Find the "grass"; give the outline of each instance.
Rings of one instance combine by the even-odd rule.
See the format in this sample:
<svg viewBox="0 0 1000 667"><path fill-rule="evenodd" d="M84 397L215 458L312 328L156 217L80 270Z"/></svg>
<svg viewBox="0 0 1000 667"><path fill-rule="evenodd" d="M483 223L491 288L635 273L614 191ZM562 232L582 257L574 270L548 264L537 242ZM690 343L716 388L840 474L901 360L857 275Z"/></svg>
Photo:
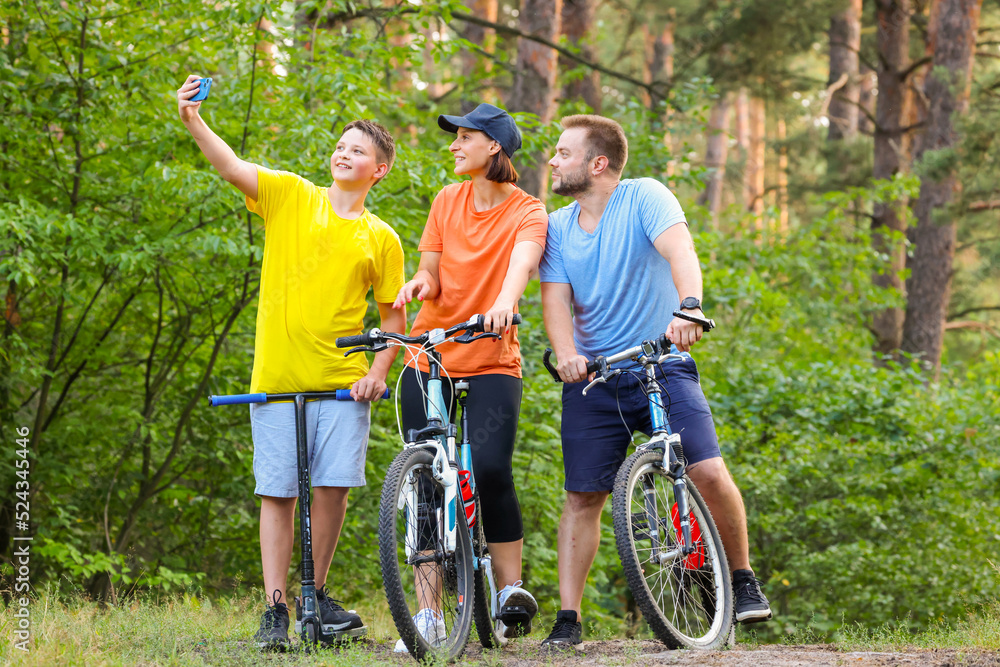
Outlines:
<svg viewBox="0 0 1000 667"><path fill-rule="evenodd" d="M378 654L385 654L385 648L361 643L336 651L324 651L314 656L289 656L285 660L280 656L261 653L247 642L258 627L262 603L255 598L234 597L211 600L190 595L166 598L146 597L104 607L78 597L65 599L44 594L31 605L32 639L28 653L15 649L8 641L13 632L15 607L7 607L0 615L0 631L4 639L0 646L0 664L21 665L57 664L62 665L276 665L308 664L315 665L402 664L396 659L380 660ZM370 636L384 643L397 638L387 610L359 610L369 623Z"/></svg>
<svg viewBox="0 0 1000 667"><path fill-rule="evenodd" d="M845 650L899 651L911 648L931 649L946 648L974 649L988 651L1000 651L1000 600L995 600L956 622L942 622L917 635L907 632L901 624L893 625L888 624L874 628L867 628L860 625L846 625L840 629L841 640L837 644ZM991 562L991 566L1000 576L1000 567Z"/></svg>
<svg viewBox="0 0 1000 667"><path fill-rule="evenodd" d="M20 665L234 665L238 666L277 665L415 665L407 656L395 656L390 652L397 635L382 599L372 601L370 609L357 608L369 624L371 641L308 656L261 654L246 641L256 631L262 604L257 598L234 596L212 600L191 595L165 597L147 596L104 607L79 597L65 598L44 593L31 604L32 638L28 654L15 649L11 641L15 624L14 605L0 611L0 664ZM840 628L837 648L843 651L911 651L917 649L957 649L961 651L1000 651L1000 602L956 622L942 624L916 636L897 626L870 628L847 626ZM487 652L459 664L502 665L511 657L507 651ZM741 646L760 646L750 631L738 634ZM591 641L611 638L600 632L587 635ZM533 639L541 639L545 629L538 626Z"/></svg>
<svg viewBox="0 0 1000 667"><path fill-rule="evenodd" d="M874 628L866 628L859 625L845 626L839 631L842 637L837 646L846 651L902 651L910 649L934 649L949 648L972 649L987 651L1000 651L1000 602L995 602L977 613L953 623L942 622L917 635L911 634L900 625L893 626L885 625Z"/></svg>

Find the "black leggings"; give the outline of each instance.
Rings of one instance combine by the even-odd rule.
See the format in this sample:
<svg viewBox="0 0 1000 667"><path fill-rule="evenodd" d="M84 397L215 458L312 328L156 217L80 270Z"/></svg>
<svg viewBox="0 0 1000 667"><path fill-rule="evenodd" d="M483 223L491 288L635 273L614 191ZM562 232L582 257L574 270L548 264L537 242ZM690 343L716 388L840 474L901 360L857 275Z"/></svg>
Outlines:
<svg viewBox="0 0 1000 667"><path fill-rule="evenodd" d="M490 374L461 378L468 381L470 386L467 396L468 439L470 443L475 479L480 498L484 532L488 542L511 542L523 538L522 518L513 480L512 459L522 392L522 382L520 378L499 374ZM401 417L404 436L411 430L426 427L425 400L424 395L417 383L417 370L407 367L403 372L401 387ZM445 376L442 380L442 389L452 422L458 417L449 381ZM428 373L419 372L422 384L426 390Z"/></svg>

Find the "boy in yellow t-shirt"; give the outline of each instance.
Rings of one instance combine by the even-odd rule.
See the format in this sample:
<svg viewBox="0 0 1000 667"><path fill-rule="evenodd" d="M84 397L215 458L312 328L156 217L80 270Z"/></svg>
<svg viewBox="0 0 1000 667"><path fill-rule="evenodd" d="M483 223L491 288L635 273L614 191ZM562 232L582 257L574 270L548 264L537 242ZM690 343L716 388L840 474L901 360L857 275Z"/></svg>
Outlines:
<svg viewBox="0 0 1000 667"><path fill-rule="evenodd" d="M311 478L314 489L311 518L317 596L324 629L338 636L358 636L366 631L359 615L345 610L328 596L324 586L346 513L349 488L363 485L371 402L381 396L386 387L386 376L396 354L395 347L377 354L370 370L363 354L345 358L335 344L336 337L361 333L368 289L373 287L383 330L404 333L406 313L391 306L404 282L402 249L397 234L363 206L369 189L390 170L395 154L393 138L383 127L367 119L348 123L330 159L333 184L321 188L294 174L267 169L244 161L199 118L200 102L189 101L199 90L198 76L190 75L177 92L179 116L207 158L223 177L245 195L247 208L263 217L265 234L251 392L284 393L350 388L355 402L313 401L305 405ZM261 497L260 535L264 585L270 597L254 640L260 648L284 649L288 644L289 613L284 600L292 552L297 483L294 413L291 403L252 404L251 408L256 494Z"/></svg>

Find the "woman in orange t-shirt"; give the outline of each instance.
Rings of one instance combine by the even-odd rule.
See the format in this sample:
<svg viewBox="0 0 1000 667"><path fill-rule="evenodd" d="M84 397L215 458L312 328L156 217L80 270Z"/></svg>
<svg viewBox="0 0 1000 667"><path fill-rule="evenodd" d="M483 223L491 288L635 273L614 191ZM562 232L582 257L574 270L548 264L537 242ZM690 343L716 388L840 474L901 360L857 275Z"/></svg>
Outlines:
<svg viewBox="0 0 1000 667"><path fill-rule="evenodd" d="M522 145L519 131L511 115L491 104L482 104L466 116L439 116L438 123L443 130L457 134L449 149L454 156L454 174L471 178L445 187L435 198L420 243L421 258L418 272L400 291L394 306L401 307L415 299L423 303L410 333L415 336L429 329L447 327L482 312L487 330L502 335L499 341L462 345L449 342L438 347L445 368L452 379L466 378L470 384L467 403L468 429L484 528L498 585L503 588L500 596L501 616L507 619L506 636L514 636L528 632L538 607L533 597L520 586L523 527L512 475L512 459L522 392L520 346L512 319L529 279L537 272L547 233L547 214L541 202L515 186L518 176L509 158ZM409 355L402 382L401 397L403 432L426 425L423 393L417 381L426 386L428 368L425 358L415 360ZM445 382L445 397L454 416L454 401Z"/></svg>

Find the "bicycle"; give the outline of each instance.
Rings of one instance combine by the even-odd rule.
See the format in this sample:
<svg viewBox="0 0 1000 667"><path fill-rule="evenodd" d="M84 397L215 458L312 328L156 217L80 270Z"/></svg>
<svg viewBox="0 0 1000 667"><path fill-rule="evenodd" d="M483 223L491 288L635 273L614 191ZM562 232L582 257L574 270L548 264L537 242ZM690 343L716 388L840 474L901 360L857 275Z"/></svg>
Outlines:
<svg viewBox="0 0 1000 667"><path fill-rule="evenodd" d="M645 340L639 345L606 357L599 356L587 365L587 373L597 375L583 390L584 396L594 386L630 370L610 366L629 360L642 366L652 426L652 436L625 459L616 476L612 492L612 515L618 553L632 595L654 634L670 648L718 649L732 644L735 636L733 591L726 554L711 512L686 472L680 435L671 431L667 411L660 396L665 392L655 376L656 365L668 359L684 359L681 355L671 353L671 343L664 334L658 340ZM707 331L714 327L713 321L678 311L673 315L699 323ZM545 367L557 382L562 381L550 360L551 348L542 356Z"/></svg>
<svg viewBox="0 0 1000 667"><path fill-rule="evenodd" d="M353 400L348 389L340 389L331 391L270 394L260 393L229 395L213 395L208 397L211 406L289 401L294 403L297 461L299 520L301 556L301 597L296 599L297 605L295 632L299 634L303 646L307 651L318 644L329 645L363 636L368 632L365 626L348 631L338 631L331 627L324 627L318 609L314 576L314 562L312 554L311 507L311 485L308 460L305 407L306 401L331 399L340 401ZM391 393L387 388L382 397L387 399Z"/></svg>
<svg viewBox="0 0 1000 667"><path fill-rule="evenodd" d="M420 662L431 653L450 663L464 651L474 619L481 644L488 649L505 645L498 602L497 584L481 521L465 410L469 383L462 380L451 382L436 347L445 342L468 344L478 340L499 338L499 334L485 333L481 314L446 329L433 329L414 337L373 329L360 335L336 339L337 347L354 347L344 355L367 351L377 352L391 346L400 346L427 357L429 368L426 401L427 426L407 432L403 449L392 461L383 484L379 514L379 553L387 601L399 634L411 655ZM460 410L459 427L450 421L448 407L444 400L442 371L454 388L452 393ZM434 629L430 638L419 632L414 617L429 608ZM513 325L521 323L521 317L515 313ZM465 526L459 524L459 516L465 516Z"/></svg>

